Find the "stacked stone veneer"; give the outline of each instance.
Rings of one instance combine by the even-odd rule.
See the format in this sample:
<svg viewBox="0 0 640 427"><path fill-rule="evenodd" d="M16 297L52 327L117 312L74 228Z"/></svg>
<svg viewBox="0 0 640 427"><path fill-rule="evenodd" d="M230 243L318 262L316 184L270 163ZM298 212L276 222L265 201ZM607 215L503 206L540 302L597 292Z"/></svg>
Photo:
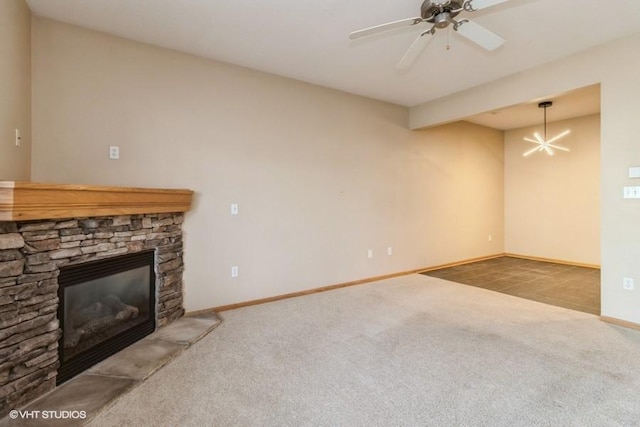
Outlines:
<svg viewBox="0 0 640 427"><path fill-rule="evenodd" d="M58 366L58 340L61 335L57 316L58 302L58 275L61 266L151 249L155 249L156 265L157 325L162 326L184 315L182 284L183 258L182 230L183 214L148 214L139 215L19 222L0 222L0 416L6 415L9 411L30 401L55 387L55 379Z"/></svg>

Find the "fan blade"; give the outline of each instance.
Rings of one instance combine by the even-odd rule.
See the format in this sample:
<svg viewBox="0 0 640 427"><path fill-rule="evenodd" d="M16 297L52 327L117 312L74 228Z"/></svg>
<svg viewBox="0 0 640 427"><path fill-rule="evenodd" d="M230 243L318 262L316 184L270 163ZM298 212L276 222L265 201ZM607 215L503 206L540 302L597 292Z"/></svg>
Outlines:
<svg viewBox="0 0 640 427"><path fill-rule="evenodd" d="M484 48L490 51L494 50L502 45L505 41L504 39L480 25L472 21L466 19L459 22L453 29L466 38Z"/></svg>
<svg viewBox="0 0 640 427"><path fill-rule="evenodd" d="M526 138L522 138L526 141L538 144L540 144L540 141L535 140L530 138L524 137Z"/></svg>
<svg viewBox="0 0 640 427"><path fill-rule="evenodd" d="M472 11L480 10L486 8L508 1L509 0L468 0L464 6L465 10Z"/></svg>
<svg viewBox="0 0 640 427"><path fill-rule="evenodd" d="M434 26L432 28L426 31L422 32L409 48L400 61L397 65L397 69L402 70L409 68L415 61L419 55L425 47L432 39L431 37L434 33Z"/></svg>
<svg viewBox="0 0 640 427"><path fill-rule="evenodd" d="M553 156L554 154L552 150L547 145L543 146L543 147L549 155Z"/></svg>
<svg viewBox="0 0 640 427"><path fill-rule="evenodd" d="M420 16L415 18L410 18L391 22L375 26L352 32L349 37L352 40L391 30L399 28L408 27L421 23L424 21Z"/></svg>

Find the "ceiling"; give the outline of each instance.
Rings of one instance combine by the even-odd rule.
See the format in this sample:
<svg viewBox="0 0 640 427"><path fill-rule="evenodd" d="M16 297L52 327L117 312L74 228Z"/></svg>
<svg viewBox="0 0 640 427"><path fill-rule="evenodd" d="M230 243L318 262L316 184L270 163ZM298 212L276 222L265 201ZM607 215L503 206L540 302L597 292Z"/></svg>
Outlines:
<svg viewBox="0 0 640 427"><path fill-rule="evenodd" d="M398 19L419 16L421 0L403 0L372 2L368 0L275 0L269 1L235 0L26 0L34 14L148 43L405 106L413 106L580 52L606 42L640 32L640 1L624 0L514 0L473 13L462 12L458 18L468 17L505 38L507 43L495 51L487 52L446 29L438 31L434 39L410 69L398 72L396 64L421 30L413 28L351 42L348 36L352 31ZM445 49L449 38L450 50Z"/></svg>
<svg viewBox="0 0 640 427"><path fill-rule="evenodd" d="M502 130L507 130L537 125L543 122L544 110L537 105L542 101L552 101L553 105L547 108L547 121L552 122L600 113L601 100L600 95L600 85L597 84L568 92L533 100L529 102L492 111L472 116L465 119L470 122Z"/></svg>

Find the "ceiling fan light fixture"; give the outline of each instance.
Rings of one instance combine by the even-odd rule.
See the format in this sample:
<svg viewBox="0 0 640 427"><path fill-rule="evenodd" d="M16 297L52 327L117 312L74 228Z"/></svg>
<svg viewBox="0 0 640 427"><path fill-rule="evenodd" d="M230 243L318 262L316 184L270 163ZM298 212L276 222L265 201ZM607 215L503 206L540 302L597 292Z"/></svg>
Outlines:
<svg viewBox="0 0 640 427"><path fill-rule="evenodd" d="M392 30L426 24L430 24L429 28L421 32L397 65L398 69L402 70L410 67L420 54L436 31L452 26L454 31L477 45L490 51L496 49L506 42L503 38L474 22L467 19L455 20L457 16L463 12L471 13L510 0L423 0L420 11L420 16L391 22L366 28L350 33L349 38L353 40Z"/></svg>

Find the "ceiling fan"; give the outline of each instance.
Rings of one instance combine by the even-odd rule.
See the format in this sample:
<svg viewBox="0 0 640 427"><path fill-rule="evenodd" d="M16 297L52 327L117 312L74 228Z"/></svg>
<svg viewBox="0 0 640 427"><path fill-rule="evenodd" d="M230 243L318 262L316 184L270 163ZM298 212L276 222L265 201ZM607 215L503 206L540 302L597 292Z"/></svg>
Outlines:
<svg viewBox="0 0 640 427"><path fill-rule="evenodd" d="M451 25L455 31L464 37L484 48L491 51L501 46L505 41L504 39L480 25L468 19L455 20L455 17L462 12L473 12L502 3L509 0L449 0L437 2L430 0L425 0L421 7L421 16L391 22L355 31L350 34L350 39L356 39L395 29L414 26L424 23L432 24L430 28L422 32L409 48L398 64L397 69L406 69L416 60L420 53L431 40L437 29L443 29Z"/></svg>

